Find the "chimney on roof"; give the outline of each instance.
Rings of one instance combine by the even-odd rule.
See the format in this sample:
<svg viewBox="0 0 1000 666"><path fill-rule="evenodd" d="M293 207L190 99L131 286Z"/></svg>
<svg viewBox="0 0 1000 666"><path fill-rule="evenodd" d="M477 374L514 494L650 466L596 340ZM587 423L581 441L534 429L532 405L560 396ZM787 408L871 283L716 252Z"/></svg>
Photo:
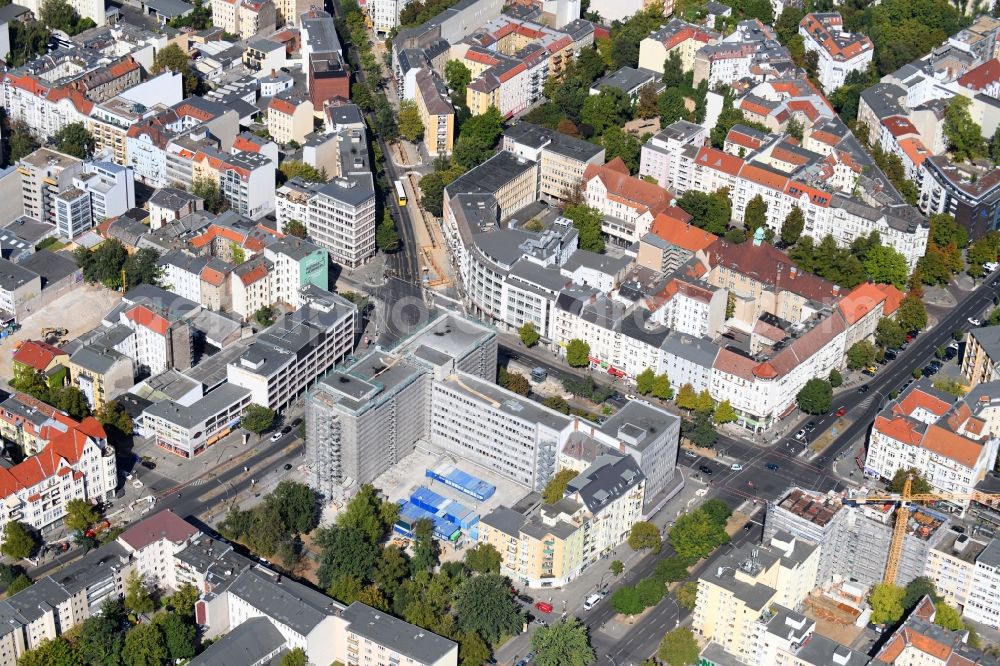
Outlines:
<svg viewBox="0 0 1000 666"><path fill-rule="evenodd" d="M835 295L839 295L840 287L839 285L835 284L833 286L833 294Z"/></svg>

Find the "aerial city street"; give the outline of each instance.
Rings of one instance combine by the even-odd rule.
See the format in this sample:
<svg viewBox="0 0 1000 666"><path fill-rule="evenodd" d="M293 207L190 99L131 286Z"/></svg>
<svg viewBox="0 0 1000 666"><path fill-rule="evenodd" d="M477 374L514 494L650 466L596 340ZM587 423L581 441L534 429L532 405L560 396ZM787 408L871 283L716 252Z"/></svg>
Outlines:
<svg viewBox="0 0 1000 666"><path fill-rule="evenodd" d="M913 666L1000 663L1000 8L987 3L659 0L25 0L0 6L0 621L0 666L481 666Z"/></svg>

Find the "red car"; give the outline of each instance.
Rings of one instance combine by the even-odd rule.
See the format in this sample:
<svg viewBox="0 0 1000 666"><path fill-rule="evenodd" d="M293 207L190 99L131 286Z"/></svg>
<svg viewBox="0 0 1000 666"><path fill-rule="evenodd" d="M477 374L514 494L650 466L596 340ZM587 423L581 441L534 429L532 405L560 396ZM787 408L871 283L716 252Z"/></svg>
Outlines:
<svg viewBox="0 0 1000 666"><path fill-rule="evenodd" d="M840 417L844 416L846 413L846 407L842 407L835 412L835 416Z"/></svg>
<svg viewBox="0 0 1000 666"><path fill-rule="evenodd" d="M553 610L553 606L547 602L541 601L535 602L535 607L540 611L544 613L551 613Z"/></svg>

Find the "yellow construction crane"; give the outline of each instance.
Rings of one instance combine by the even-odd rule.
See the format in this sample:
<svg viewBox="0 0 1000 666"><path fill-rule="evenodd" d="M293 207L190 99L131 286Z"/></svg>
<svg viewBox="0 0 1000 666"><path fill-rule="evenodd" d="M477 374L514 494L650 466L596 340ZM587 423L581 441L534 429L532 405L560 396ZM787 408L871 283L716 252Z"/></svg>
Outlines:
<svg viewBox="0 0 1000 666"><path fill-rule="evenodd" d="M931 504L940 501L950 501L956 503L965 503L971 501L979 501L985 504L1000 501L1000 494L975 491L966 493L912 493L913 475L907 475L901 493L871 493L849 498L847 501L859 504L872 503L898 503L883 582L895 584L897 576L910 513L909 507L911 503Z"/></svg>

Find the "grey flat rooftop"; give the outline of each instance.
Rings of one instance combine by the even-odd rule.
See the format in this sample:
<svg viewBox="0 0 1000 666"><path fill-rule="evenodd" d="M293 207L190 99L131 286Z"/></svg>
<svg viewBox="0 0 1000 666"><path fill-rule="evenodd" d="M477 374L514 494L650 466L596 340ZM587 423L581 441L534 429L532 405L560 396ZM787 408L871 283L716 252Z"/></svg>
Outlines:
<svg viewBox="0 0 1000 666"><path fill-rule="evenodd" d="M199 383L173 369L169 369L157 375L148 378L131 390L134 394L147 399L151 399L155 402L163 399L172 400L178 400L200 385Z"/></svg>
<svg viewBox="0 0 1000 666"><path fill-rule="evenodd" d="M79 366L98 374L103 374L110 370L115 364L126 357L113 349L101 347L94 345L88 345L81 348L70 357L71 362Z"/></svg>
<svg viewBox="0 0 1000 666"><path fill-rule="evenodd" d="M231 363L236 363L241 356L246 352L253 339L246 339L238 342L207 358L203 358L197 365L185 371L185 375L192 380L201 384L208 390L221 384L227 380L227 366Z"/></svg>
<svg viewBox="0 0 1000 666"><path fill-rule="evenodd" d="M698 338L676 331L671 331L666 338L661 346L664 351L705 368L712 368L720 348L708 338Z"/></svg>
<svg viewBox="0 0 1000 666"><path fill-rule="evenodd" d="M421 664L434 664L451 652L457 650L457 644L449 640L356 601L341 613L341 617L350 622L349 631L384 646Z"/></svg>
<svg viewBox="0 0 1000 666"><path fill-rule="evenodd" d="M642 432L634 431L634 435L638 435L639 443L635 446L640 451L680 421L679 417L647 403L635 400L631 400L620 410L612 416L601 426L600 430L613 438L617 438L620 430L625 428L629 431L638 427Z"/></svg>
<svg viewBox="0 0 1000 666"><path fill-rule="evenodd" d="M492 194L498 192L503 186L512 181L525 172L534 168L536 163L518 157L512 153L502 151L481 165L467 172L447 186L446 193L450 197L460 192L471 193L483 193Z"/></svg>
<svg viewBox="0 0 1000 666"><path fill-rule="evenodd" d="M38 274L41 278L41 287L45 289L62 280L78 270L76 262L64 253L54 253L47 250L39 250L19 264L24 268Z"/></svg>
<svg viewBox="0 0 1000 666"><path fill-rule="evenodd" d="M414 350L422 346L445 354L454 359L461 359L479 348L497 334L493 329L477 321L470 320L450 312L445 312L422 331L413 336L397 349L397 353L404 354L409 350Z"/></svg>
<svg viewBox="0 0 1000 666"><path fill-rule="evenodd" d="M109 577L112 567L122 568L130 559L129 552L115 540L94 550L90 551L82 558L53 574L49 577L69 592L73 594Z"/></svg>
<svg viewBox="0 0 1000 666"><path fill-rule="evenodd" d="M262 617L254 617L242 623L220 638L202 653L188 662L188 666L259 666L280 662L280 654L264 662L265 658L286 645L286 640L270 620Z"/></svg>
<svg viewBox="0 0 1000 666"><path fill-rule="evenodd" d="M452 389L467 396L471 400L480 403L485 403L511 417L538 424L542 424L555 430L561 430L570 424L570 418L524 397L507 390L495 384L465 373L458 373L448 377L442 383Z"/></svg>
<svg viewBox="0 0 1000 666"><path fill-rule="evenodd" d="M300 634L307 635L326 618L335 615L345 607L329 597L302 584L273 572L256 568L246 571L236 578L228 588L228 592L236 596L262 612L278 623L283 624Z"/></svg>
<svg viewBox="0 0 1000 666"><path fill-rule="evenodd" d="M29 242L37 244L46 237L55 234L56 230L54 225L38 221L28 217L21 216L9 223L4 228Z"/></svg>
<svg viewBox="0 0 1000 666"><path fill-rule="evenodd" d="M330 372L320 383L321 387L339 404L352 411L358 411L378 396L391 395L397 387L412 382L425 371L414 367L402 358L377 351L373 351L342 371Z"/></svg>
<svg viewBox="0 0 1000 666"><path fill-rule="evenodd" d="M610 87L621 91L627 94L650 83L656 85L662 76L654 71L641 68L634 68L626 66L599 80L592 85L591 90L599 90L604 87Z"/></svg>
<svg viewBox="0 0 1000 666"><path fill-rule="evenodd" d="M13 291L29 283L39 277L37 273L5 259L0 259L0 289L7 291Z"/></svg>
<svg viewBox="0 0 1000 666"><path fill-rule="evenodd" d="M220 386L189 406L185 406L175 402L167 400L156 403L149 407L145 413L165 420L182 428L193 428L233 406L251 393L249 389L226 383Z"/></svg>
<svg viewBox="0 0 1000 666"><path fill-rule="evenodd" d="M970 331L971 334L986 353L994 362L1000 361L1000 326L991 326L989 327L975 328Z"/></svg>

